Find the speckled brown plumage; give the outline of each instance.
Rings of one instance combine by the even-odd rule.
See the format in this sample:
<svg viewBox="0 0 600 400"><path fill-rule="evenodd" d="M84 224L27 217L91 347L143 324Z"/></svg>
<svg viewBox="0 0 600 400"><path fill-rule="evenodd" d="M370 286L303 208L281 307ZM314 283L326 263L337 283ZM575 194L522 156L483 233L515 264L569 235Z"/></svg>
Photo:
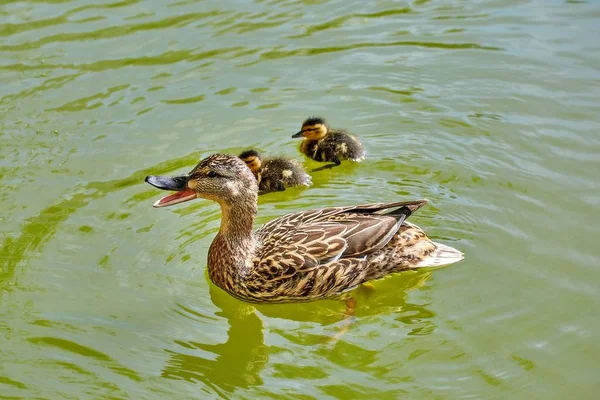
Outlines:
<svg viewBox="0 0 600 400"><path fill-rule="evenodd" d="M362 161L366 156L363 146L356 137L343 130L339 130L331 129L323 118L317 117L312 117L305 120L302 125L301 130L292 137L304 137L300 147L301 152L314 160L322 162L330 162L339 165L342 160L350 160L356 162Z"/></svg>
<svg viewBox="0 0 600 400"><path fill-rule="evenodd" d="M445 265L460 261L463 257L462 253L448 246L431 241L420 228L406 221L409 216L428 201L423 200L336 207L297 212L272 220L253 233L252 227L257 208L257 183L251 172L239 158L232 155L213 155L201 161L187 177L187 183L182 186L180 178L173 179L173 188L183 191L185 195L170 195L156 202L155 206L174 204L179 197L188 201L187 190L194 190L197 196L217 201L221 205L222 215L221 226L208 251L208 267L210 279L218 286L237 298L251 302L301 302L336 296L351 289L364 282L382 277L388 274L414 268ZM170 188L166 177L147 177L148 182L163 189Z"/></svg>
<svg viewBox="0 0 600 400"><path fill-rule="evenodd" d="M243 160L253 173L258 182L259 193L267 193L275 191L282 191L289 187L302 186L310 186L312 183L311 177L306 172L300 163L293 159L282 157L272 157L264 158L255 150L246 150L239 155L239 158Z"/></svg>

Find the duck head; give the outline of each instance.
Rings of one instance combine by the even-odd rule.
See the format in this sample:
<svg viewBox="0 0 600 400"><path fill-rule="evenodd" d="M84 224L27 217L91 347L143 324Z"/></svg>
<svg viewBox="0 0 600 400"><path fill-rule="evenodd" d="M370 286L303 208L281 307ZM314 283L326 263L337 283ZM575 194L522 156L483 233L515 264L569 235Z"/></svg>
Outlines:
<svg viewBox="0 0 600 400"><path fill-rule="evenodd" d="M256 150L252 149L251 150L247 150L243 152L238 156L241 160L245 162L250 169L254 175L257 175L262 165L262 158L260 154Z"/></svg>
<svg viewBox="0 0 600 400"><path fill-rule="evenodd" d="M306 138L310 140L319 140L325 136L328 132L329 128L326 122L323 118L319 117L310 117L303 122L302 126L300 131L292 136L292 138L298 138L302 137Z"/></svg>
<svg viewBox="0 0 600 400"><path fill-rule="evenodd" d="M249 201L256 201L258 190L256 180L251 171L241 159L233 155L225 154L214 154L200 161L188 174L176 177L156 176L146 176L145 181L151 185L163 190L170 190L175 192L156 201L152 206L157 207L164 207L184 202L198 198L202 198L215 201L222 205L228 205L245 203Z"/></svg>

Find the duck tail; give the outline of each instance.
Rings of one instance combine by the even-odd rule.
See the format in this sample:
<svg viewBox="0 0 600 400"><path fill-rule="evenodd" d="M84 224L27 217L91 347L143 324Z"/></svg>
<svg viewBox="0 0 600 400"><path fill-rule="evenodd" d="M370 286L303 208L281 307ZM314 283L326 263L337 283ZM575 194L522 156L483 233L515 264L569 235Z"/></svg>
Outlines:
<svg viewBox="0 0 600 400"><path fill-rule="evenodd" d="M452 264L460 261L464 259L464 254L460 251L449 246L440 243L434 242L436 249L430 254L422 260L413 266L416 268L429 267L439 267Z"/></svg>

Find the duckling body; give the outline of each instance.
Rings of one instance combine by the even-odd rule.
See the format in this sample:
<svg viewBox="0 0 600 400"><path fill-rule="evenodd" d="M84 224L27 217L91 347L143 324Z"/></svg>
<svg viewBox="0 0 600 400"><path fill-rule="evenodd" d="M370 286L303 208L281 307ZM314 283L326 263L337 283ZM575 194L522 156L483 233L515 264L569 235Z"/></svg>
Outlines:
<svg viewBox="0 0 600 400"><path fill-rule="evenodd" d="M329 127L323 118L317 117L312 117L307 119L303 122L301 130L291 137L304 137L300 147L301 152L316 161L323 162L330 162L336 165L340 165L342 160L348 160L356 162L362 161L366 156L364 148L358 139L354 136L343 130L334 130Z"/></svg>
<svg viewBox="0 0 600 400"><path fill-rule="evenodd" d="M396 272L424 267L448 265L463 259L461 252L448 246L434 242L417 226L405 220L428 201L423 200L335 207L298 212L274 219L253 233L252 228L257 208L257 183L252 173L240 159L232 155L215 154L204 159L187 176L174 178L150 176L145 180L158 188L177 191L157 201L155 207L168 206L200 197L219 202L222 213L221 226L208 251L208 267L210 280L236 298L250 302L294 302L309 301L336 296L354 288L360 284Z"/></svg>
<svg viewBox="0 0 600 400"><path fill-rule="evenodd" d="M289 158L281 157L262 158L260 154L254 150L246 150L238 156L243 160L254 175L257 181L260 194L276 191L283 191L287 188L297 186L310 186L312 182L311 178L297 161Z"/></svg>

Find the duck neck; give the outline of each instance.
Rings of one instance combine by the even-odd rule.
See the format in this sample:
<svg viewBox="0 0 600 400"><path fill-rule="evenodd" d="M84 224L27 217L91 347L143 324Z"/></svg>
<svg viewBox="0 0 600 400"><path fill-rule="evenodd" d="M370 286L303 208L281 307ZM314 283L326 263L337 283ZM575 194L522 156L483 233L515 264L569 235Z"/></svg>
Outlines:
<svg viewBox="0 0 600 400"><path fill-rule="evenodd" d="M240 201L233 204L221 204L222 215L220 228L210 247L208 255L208 269L211 280L218 286L228 291L242 282L252 267L252 257L255 249L255 245L252 228L257 209L257 203L255 198L253 202L246 202Z"/></svg>
<svg viewBox="0 0 600 400"><path fill-rule="evenodd" d="M235 242L253 239L252 238L252 229L255 216L257 212L257 205L256 200L253 202L238 202L234 204L221 204L221 213L222 211L221 225L218 234L229 240Z"/></svg>
<svg viewBox="0 0 600 400"><path fill-rule="evenodd" d="M319 140L314 140L306 138L301 142L300 148L301 152L308 156L312 158L314 158L318 145Z"/></svg>

